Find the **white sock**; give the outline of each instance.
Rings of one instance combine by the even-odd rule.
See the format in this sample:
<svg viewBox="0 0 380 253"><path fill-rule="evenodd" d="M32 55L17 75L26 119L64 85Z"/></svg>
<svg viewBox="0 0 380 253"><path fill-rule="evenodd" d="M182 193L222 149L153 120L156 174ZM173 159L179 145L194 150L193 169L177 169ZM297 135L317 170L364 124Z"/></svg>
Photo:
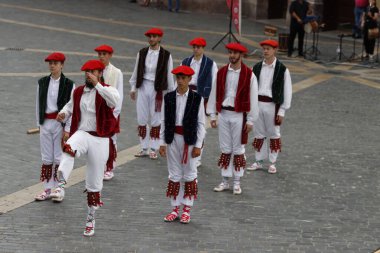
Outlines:
<svg viewBox="0 0 380 253"><path fill-rule="evenodd" d="M235 176L234 179L234 186L236 186L240 185L240 177L239 176Z"/></svg>

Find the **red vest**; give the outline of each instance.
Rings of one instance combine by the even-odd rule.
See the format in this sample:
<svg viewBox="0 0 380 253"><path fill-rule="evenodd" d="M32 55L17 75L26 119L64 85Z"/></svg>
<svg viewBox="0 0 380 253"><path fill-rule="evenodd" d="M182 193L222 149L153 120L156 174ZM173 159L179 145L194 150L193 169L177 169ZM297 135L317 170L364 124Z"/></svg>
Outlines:
<svg viewBox="0 0 380 253"><path fill-rule="evenodd" d="M96 108L96 131L99 137L111 137L117 132L118 124L117 120L113 114L113 108L108 107L106 102L96 90L95 106ZM76 88L73 93L73 110L71 127L70 132L70 136L78 130L79 124L81 117L80 106L80 102L85 86L85 84ZM101 84L104 86L110 86L105 84Z"/></svg>
<svg viewBox="0 0 380 253"><path fill-rule="evenodd" d="M245 65L246 64L241 63L241 69L238 84L234 107L236 112L250 112L250 85L252 73L252 70ZM216 111L221 112L223 100L225 95L225 90L226 80L228 69L228 64L220 69L217 74L217 79L216 102Z"/></svg>

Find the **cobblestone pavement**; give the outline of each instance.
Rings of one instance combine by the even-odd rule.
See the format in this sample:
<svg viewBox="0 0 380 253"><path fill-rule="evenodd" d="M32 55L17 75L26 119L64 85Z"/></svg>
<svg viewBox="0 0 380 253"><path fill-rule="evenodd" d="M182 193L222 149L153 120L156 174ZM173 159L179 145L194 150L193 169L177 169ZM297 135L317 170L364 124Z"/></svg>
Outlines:
<svg viewBox="0 0 380 253"><path fill-rule="evenodd" d="M115 179L105 183L103 194L105 205L97 213L97 226L95 238L82 237L86 207L83 181L67 189L67 198L60 204L32 202L0 215L0 252L274 252L358 252L369 253L380 247L379 161L378 154L380 138L379 78L377 65L337 65L326 62L319 64L297 58L287 58L280 56L291 71L295 91L292 105L282 129L284 146L278 162L278 174L270 175L263 171L246 174L242 181L243 195L234 197L231 192L215 193L211 190L221 179L216 163L219 155L216 130L208 129L205 152L199 174L200 193L192 212L192 222L188 225L163 223L163 217L169 209L169 202L165 195L167 176L166 161L161 158L156 162L146 159L134 159L117 167ZM208 54L216 60L219 66L228 62L222 44L213 51L209 50L224 33L228 22L225 15L174 13L152 8L143 8L126 0L105 1L75 0L59 1L0 0L0 54L2 61L0 65L0 147L1 153L0 204L10 194L38 183L40 162L39 153L39 135L25 135L26 130L35 126L34 103L37 78L46 74L47 67L43 60L50 51L64 51L67 56L64 72L80 85L84 75L78 70L84 61L94 56L92 49L103 43L111 44L115 48L114 64L124 70L125 91L129 90L128 80L133 67L137 51L146 44L143 33L150 26L162 26L165 31L163 46L171 51L176 64L190 53L188 41L197 36L204 36L208 42ZM125 93L122 118L122 132L118 146L120 151L137 146L135 105ZM252 51L262 39L263 25L249 20L243 20L244 42ZM335 37L321 35L321 49L327 58L334 57ZM247 146L248 161L253 162L253 150ZM254 64L258 57L245 60L250 65ZM84 166L84 160L78 160L76 167Z"/></svg>

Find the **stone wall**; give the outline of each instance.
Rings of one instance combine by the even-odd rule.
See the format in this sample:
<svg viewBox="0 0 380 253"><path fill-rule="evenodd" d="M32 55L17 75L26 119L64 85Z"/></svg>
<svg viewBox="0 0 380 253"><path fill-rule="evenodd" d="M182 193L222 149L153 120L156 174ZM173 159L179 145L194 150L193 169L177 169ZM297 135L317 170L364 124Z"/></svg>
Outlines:
<svg viewBox="0 0 380 253"><path fill-rule="evenodd" d="M211 13L224 13L228 14L229 12L226 2L226 0L181 0L181 10L186 11L196 12ZM242 16L246 18L259 19L265 19L267 16L267 10L268 6L267 1L259 0L242 0ZM164 0L163 2L166 7L167 5L167 1ZM176 0L172 0L174 6ZM233 1L239 1L235 0Z"/></svg>

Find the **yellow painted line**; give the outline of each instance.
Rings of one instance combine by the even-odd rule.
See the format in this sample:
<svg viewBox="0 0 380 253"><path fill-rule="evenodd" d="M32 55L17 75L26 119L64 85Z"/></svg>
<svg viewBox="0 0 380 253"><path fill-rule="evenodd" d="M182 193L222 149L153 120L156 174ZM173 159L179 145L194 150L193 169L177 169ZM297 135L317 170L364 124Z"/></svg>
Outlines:
<svg viewBox="0 0 380 253"><path fill-rule="evenodd" d="M339 65L332 68L335 70L344 71L348 71L352 69L354 66L355 65Z"/></svg>
<svg viewBox="0 0 380 253"><path fill-rule="evenodd" d="M23 10L42 13L55 15L60 16L85 20L89 20L111 24L128 26L135 27L139 27L150 28L158 24L144 24L132 22L122 21L113 20L95 17L81 15L69 13L59 12L49 10L45 9L41 9L9 4L4 4L0 4L1 7L18 9ZM181 31L183 32L200 33L218 35L224 35L226 32L218 32L210 30L206 30L192 29L178 27L172 26L159 26L163 29L168 30ZM253 37L264 37L259 35L249 35L247 34L242 36ZM226 20L226 24L228 23Z"/></svg>
<svg viewBox="0 0 380 253"><path fill-rule="evenodd" d="M359 77L351 76L347 76L349 77L343 77L344 79L352 81L359 84L368 86L373 88L380 89L380 83L378 82L373 81L369 80Z"/></svg>
<svg viewBox="0 0 380 253"><path fill-rule="evenodd" d="M306 74L310 73L309 69L306 68L301 65L303 64L294 65L288 64L285 66L289 69L290 73L293 73Z"/></svg>
<svg viewBox="0 0 380 253"><path fill-rule="evenodd" d="M14 73L10 72L2 72L4 73L0 73L0 77L38 77L45 76L49 74L48 72L35 72L31 73L25 72ZM84 72L65 72L63 73L67 76L84 76ZM127 75L128 76L132 75L132 72L123 72L123 75Z"/></svg>
<svg viewBox="0 0 380 253"><path fill-rule="evenodd" d="M147 46L147 41L138 40L126 38L127 37L122 37L107 35L82 31L63 28L55 27L24 22L13 20L0 18L0 22L12 24L16 25L20 25L34 28L47 30L51 31L67 33L84 36L99 38L110 40L120 41L128 43L132 43L140 45ZM182 47L164 44L165 49L187 52L191 54L194 53L190 47ZM209 51L206 53L211 56L215 56L220 57L227 58L227 54L223 54Z"/></svg>
<svg viewBox="0 0 380 253"><path fill-rule="evenodd" d="M58 51L66 55L85 56L87 56L97 58L99 54L95 53L89 53L73 51ZM56 51L58 50L40 49L33 49L27 48L22 51L28 52L43 53L51 53ZM113 54L112 58L121 59L135 60L136 58L136 56L125 56L114 54Z"/></svg>
<svg viewBox="0 0 380 253"><path fill-rule="evenodd" d="M21 207L34 201L34 196L40 192L43 188L42 182L28 187L27 187L19 191L0 197L0 214L9 212L17 208ZM331 75L320 74L300 82L293 85L293 93L296 93L301 90L305 89L329 79ZM136 145L129 148L118 152L118 158L116 162L116 166L120 166L137 159L134 155L136 153L140 150L140 145ZM85 179L86 166L81 167L73 170L67 185L66 184L66 188L81 182ZM207 124L207 128L210 126Z"/></svg>
<svg viewBox="0 0 380 253"><path fill-rule="evenodd" d="M34 196L43 190L43 183L39 183L2 197L0 199L0 214L6 213L20 207L30 203L34 201ZM137 145L119 152L118 153L118 158L115 166L119 166L131 161L135 160L134 154L138 152L140 149L139 145ZM73 170L69 180L66 188L81 182L85 179L86 165L81 167Z"/></svg>
<svg viewBox="0 0 380 253"><path fill-rule="evenodd" d="M47 54L58 51L66 55L85 56L96 58L98 57L98 54L96 53L90 53L74 51L70 51L46 49L36 49L26 48L22 50L19 51L21 52L25 52L42 53ZM121 55L113 54L112 58L115 59L119 59L136 60L136 56L125 56ZM6 51L13 51L11 50L6 50L8 49L4 47L0 47L0 52L1 50ZM182 61L174 59L173 58L173 62L176 62L181 63Z"/></svg>
<svg viewBox="0 0 380 253"><path fill-rule="evenodd" d="M319 84L323 82L332 78L333 76L334 75L326 74L319 74L304 80L297 83L293 84L293 93L296 93L300 91L311 87L317 84Z"/></svg>
<svg viewBox="0 0 380 253"><path fill-rule="evenodd" d="M261 48L260 44L257 42L253 40L239 36L237 36L238 40L241 40L239 41L243 43L241 44L244 44L259 48Z"/></svg>
<svg viewBox="0 0 380 253"><path fill-rule="evenodd" d="M314 63L316 62L309 61L305 61L301 64L307 67L312 69L316 69L320 70L322 69L326 69L326 67L320 64Z"/></svg>

